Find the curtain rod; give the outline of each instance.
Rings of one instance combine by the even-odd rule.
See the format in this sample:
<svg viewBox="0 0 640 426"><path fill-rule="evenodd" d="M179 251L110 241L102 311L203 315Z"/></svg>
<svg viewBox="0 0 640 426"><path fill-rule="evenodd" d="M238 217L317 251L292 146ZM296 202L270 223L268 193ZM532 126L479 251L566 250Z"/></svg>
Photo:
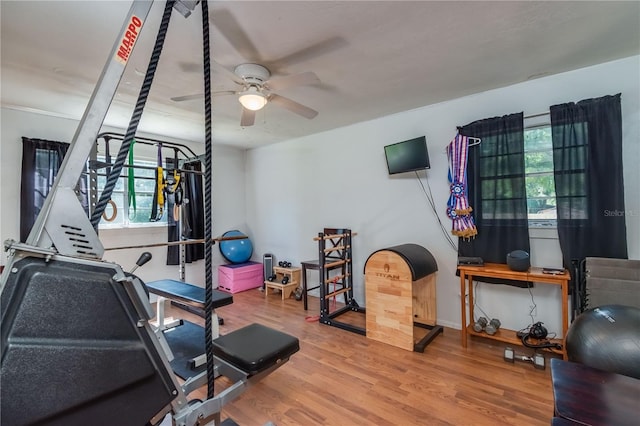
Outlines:
<svg viewBox="0 0 640 426"><path fill-rule="evenodd" d="M539 117L543 116L550 115L550 112L548 111L546 112L539 113L523 116L523 119L527 119ZM462 128L462 126L456 126L457 130L460 131Z"/></svg>
<svg viewBox="0 0 640 426"><path fill-rule="evenodd" d="M547 115L550 115L550 112L548 111L546 112L545 112L523 116L524 119L534 118Z"/></svg>

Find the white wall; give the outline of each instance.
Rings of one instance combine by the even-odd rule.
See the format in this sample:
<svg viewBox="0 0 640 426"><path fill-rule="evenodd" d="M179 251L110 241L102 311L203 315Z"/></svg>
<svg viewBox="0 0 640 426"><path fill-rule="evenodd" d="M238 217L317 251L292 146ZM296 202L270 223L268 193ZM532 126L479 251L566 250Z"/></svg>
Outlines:
<svg viewBox="0 0 640 426"><path fill-rule="evenodd" d="M367 257L374 251L402 243L417 243L430 250L438 262L437 293L438 322L443 325L460 328L459 280L455 275L457 253L446 241L442 231L414 175L388 176L383 152L384 145L423 135L427 138L432 169L419 174L424 183L430 185L438 208L437 214L447 230L451 227L445 211L449 193L445 147L455 135L456 127L480 119L523 111L527 115L548 111L551 105L622 92L624 168L629 256L636 259L640 258L640 177L637 165L640 161L640 86L640 56L630 58L498 89L270 146L247 151L247 218L258 253L274 253L278 260L289 260L296 264L304 260L317 258L317 245L311 239L325 227L347 227L358 233L354 240L354 280L356 301L365 305L363 268ZM519 329L531 324L530 309L533 303L526 289L482 284L478 287L477 302L488 316L500 318L505 327ZM544 322L550 332L560 332L560 291L556 286L536 285L533 292L536 309L535 320ZM531 244L532 263L537 266L561 265L561 254L555 232L546 230L535 234Z"/></svg>
<svg viewBox="0 0 640 426"><path fill-rule="evenodd" d="M253 260L259 261L263 253L274 253L277 260L289 260L296 264L303 260L316 258L317 247L312 238L325 227L348 227L359 233L354 239L354 279L357 301L364 305L364 261L373 252L393 245L412 242L423 246L432 252L438 263L438 323L460 328L459 281L455 274L457 253L448 244L416 178L411 176L387 176L383 145L422 135L427 137L432 168L419 174L423 183L431 186L438 208L437 214L447 230L451 227L444 209L449 195L445 147L454 136L456 127L479 119L521 111L527 115L547 111L550 105L622 92L624 170L629 258L640 259L640 120L640 56L630 58L486 92L246 152L214 145L213 234L217 236L230 229L239 229L251 236L254 246ZM78 121L3 109L0 148L0 241L19 236L19 181L22 136L69 141L77 127ZM500 318L505 327L517 329L530 324L531 297L525 289L481 284L477 294L478 303L488 316ZM546 285L537 285L532 291L537 310L535 320L544 322L552 333L560 330L560 289ZM165 228L146 228L137 230L101 231L104 246L166 241ZM560 249L553 231L535 232L531 245L532 264L537 265L561 265ZM154 249L154 262L138 271L144 280L178 276L177 267L164 265L163 249ZM129 269L138 254L137 250L107 253L107 257ZM191 282L203 284L204 261L189 266L186 278ZM224 263L216 247L213 248L214 266ZM3 252L0 263L7 263Z"/></svg>
<svg viewBox="0 0 640 426"><path fill-rule="evenodd" d="M70 142L79 124L76 120L1 108L0 171L0 242L9 239L19 240L20 177L22 152L21 136ZM213 235L217 236L231 229L247 230L245 215L244 180L244 151L229 147L214 145L213 152ZM167 232L165 226L149 226L148 227L121 229L104 229L100 231L100 239L105 247L112 247L167 242ZM135 271L144 281L166 278L179 279L178 266L166 266L166 247L146 249L153 254L153 259L144 267ZM104 256L105 260L116 262L127 270L134 266L135 261L143 249L129 249L116 251L107 251ZM204 259L188 265L186 269L186 281L204 286ZM172 141L185 144L198 154L204 153L204 145L166 138L156 135L139 135L153 138ZM213 283L217 285L217 265L226 263L220 254L218 249L215 245L212 252L213 264ZM125 133L122 129L105 128L101 130ZM0 263L6 265L7 253L3 252Z"/></svg>

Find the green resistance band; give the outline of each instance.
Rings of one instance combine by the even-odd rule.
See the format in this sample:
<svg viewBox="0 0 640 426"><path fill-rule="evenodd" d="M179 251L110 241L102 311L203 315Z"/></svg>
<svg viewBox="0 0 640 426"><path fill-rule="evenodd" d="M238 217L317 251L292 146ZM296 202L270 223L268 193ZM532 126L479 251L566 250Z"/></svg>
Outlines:
<svg viewBox="0 0 640 426"><path fill-rule="evenodd" d="M135 218L137 206L136 205L135 182L135 171L133 167L129 167L128 170L128 204L130 209L129 212L129 216L131 219L131 208L133 211L133 215ZM134 150L135 138L131 143L129 150L129 156L128 160L130 166L134 166Z"/></svg>

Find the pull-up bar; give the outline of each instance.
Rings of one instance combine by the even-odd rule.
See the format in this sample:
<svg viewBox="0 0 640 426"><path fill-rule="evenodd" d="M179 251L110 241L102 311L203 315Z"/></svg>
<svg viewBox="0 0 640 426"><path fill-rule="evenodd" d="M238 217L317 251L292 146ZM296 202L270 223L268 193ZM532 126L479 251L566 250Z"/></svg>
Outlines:
<svg viewBox="0 0 640 426"><path fill-rule="evenodd" d="M188 240L175 241L171 242L153 243L137 245L124 246L112 247L103 249L106 251L118 250L131 249L148 248L155 247L176 246L196 244L203 244L208 240L204 239L186 239ZM239 235L235 236L229 236L213 238L211 240L213 243L218 242L232 240L239 240L249 238L245 235Z"/></svg>

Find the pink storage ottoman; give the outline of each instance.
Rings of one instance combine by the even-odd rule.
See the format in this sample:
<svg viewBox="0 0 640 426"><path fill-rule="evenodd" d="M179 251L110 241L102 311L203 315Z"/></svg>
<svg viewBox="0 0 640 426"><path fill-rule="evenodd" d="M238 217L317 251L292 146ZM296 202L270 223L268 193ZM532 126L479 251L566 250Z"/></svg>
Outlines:
<svg viewBox="0 0 640 426"><path fill-rule="evenodd" d="M262 263L252 262L248 262L240 264L231 264L218 267L218 290L228 292L232 294L251 289L261 287L263 283L263 270Z"/></svg>

